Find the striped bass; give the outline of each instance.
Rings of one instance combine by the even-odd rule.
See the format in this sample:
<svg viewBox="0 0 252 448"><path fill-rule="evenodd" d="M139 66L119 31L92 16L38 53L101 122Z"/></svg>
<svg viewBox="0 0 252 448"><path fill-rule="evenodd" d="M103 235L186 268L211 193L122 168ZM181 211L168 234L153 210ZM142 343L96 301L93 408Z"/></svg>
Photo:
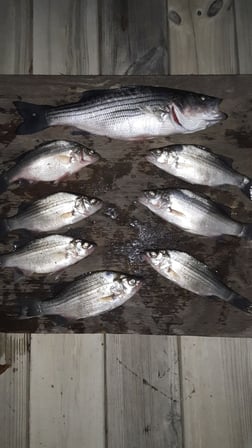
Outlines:
<svg viewBox="0 0 252 448"><path fill-rule="evenodd" d="M133 140L139 140L175 134L186 134L205 129L228 117L219 110L221 99L203 94L161 87L145 86L127 86L122 88L86 91L78 102L59 106L38 105L17 101L13 102L24 121L17 129L16 134L31 134L42 130L50 126L65 125L76 127L90 133L116 139Z"/></svg>

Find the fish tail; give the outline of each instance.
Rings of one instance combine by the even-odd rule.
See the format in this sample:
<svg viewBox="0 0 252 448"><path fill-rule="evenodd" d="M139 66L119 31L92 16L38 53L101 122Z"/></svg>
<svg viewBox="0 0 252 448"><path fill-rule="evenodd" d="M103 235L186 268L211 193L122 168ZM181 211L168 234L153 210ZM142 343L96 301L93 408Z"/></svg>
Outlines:
<svg viewBox="0 0 252 448"><path fill-rule="evenodd" d="M249 179L246 183L245 181L241 187L241 189L246 196L251 200L252 200L252 181L250 180Z"/></svg>
<svg viewBox="0 0 252 448"><path fill-rule="evenodd" d="M14 106L15 104L17 110L22 117L24 121L17 127L16 134L24 135L25 134L32 134L44 129L48 127L48 122L47 118L46 113L52 107L45 105L37 105L30 103L19 101L14 101Z"/></svg>
<svg viewBox="0 0 252 448"><path fill-rule="evenodd" d="M6 176L2 174L1 176L0 174L0 193L2 193L6 191L8 187L8 180Z"/></svg>
<svg viewBox="0 0 252 448"><path fill-rule="evenodd" d="M0 255L0 268L4 268L6 265L6 261L8 256L6 255Z"/></svg>
<svg viewBox="0 0 252 448"><path fill-rule="evenodd" d="M243 229L240 235L240 236L250 240L252 240L252 224L246 224L248 225L244 225Z"/></svg>
<svg viewBox="0 0 252 448"><path fill-rule="evenodd" d="M8 219L4 219L0 221L0 240L7 234L10 229L10 227L8 223L9 221Z"/></svg>
<svg viewBox="0 0 252 448"><path fill-rule="evenodd" d="M246 298L245 298L238 294L234 293L228 303L232 304L233 306L247 313L252 314L252 302Z"/></svg>
<svg viewBox="0 0 252 448"><path fill-rule="evenodd" d="M20 318L29 318L41 316L43 314L42 303L43 302L36 300L29 299L25 300L22 300L20 306Z"/></svg>

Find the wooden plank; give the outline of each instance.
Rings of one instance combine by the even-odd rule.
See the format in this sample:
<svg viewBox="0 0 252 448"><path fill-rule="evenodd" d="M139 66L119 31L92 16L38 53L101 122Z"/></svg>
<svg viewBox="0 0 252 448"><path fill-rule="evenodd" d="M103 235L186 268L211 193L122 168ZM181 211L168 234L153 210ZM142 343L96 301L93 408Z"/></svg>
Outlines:
<svg viewBox="0 0 252 448"><path fill-rule="evenodd" d="M62 189L95 195L104 201L104 208L91 219L87 219L84 226L77 226L68 233L97 242L97 248L93 255L68 269L62 275L59 287L87 271L108 268L142 275L145 280L144 287L122 307L104 315L71 324L70 329L77 332L98 332L123 333L218 335L251 335L251 317L219 301L199 297L181 289L157 274L141 257L143 251L151 247L171 247L186 251L204 261L213 269L218 269L220 278L245 297L251 298L251 252L249 243L244 239L228 237L218 240L193 236L168 224L135 202L137 196L147 187L183 187L184 183L149 165L144 156L149 148L166 144L168 139L156 139L151 142L139 143L111 141L105 138L74 134L74 138L96 149L103 157L97 164L84 169L78 178L74 176L59 185L14 185L0 197L2 216L13 213L23 200L28 201ZM222 108L229 114L229 120L199 133L186 136L186 141L209 146L213 150L234 159L234 168L251 177L251 132L252 114L249 95L251 83L251 76L213 76L135 77L131 76L130 82L163 85L200 91L225 97ZM15 136L17 117L11 103L19 95L30 102L41 103L71 102L78 99L81 91L91 88L129 83L128 77L42 77L18 77L11 78L0 77L2 101L2 107L9 113L1 114L2 120L7 120L7 131L3 124L0 155L8 163L20 153L42 141L59 137L71 139L74 129L65 127L51 128L37 134L26 136ZM42 298L54 296L57 279L53 277L49 280L35 277L13 284L13 273L11 269L2 272L2 301L5 306L23 298ZM215 201L229 206L233 217L242 222L252 221L251 204L243 194L236 189L226 191L200 187L193 187L196 191L207 194ZM2 316L0 323L2 330L37 330L41 321L34 319L26 321L14 319L5 320ZM1 252L12 250L12 243L17 240L18 234L13 232L1 245ZM42 331L53 331L53 320L47 319ZM181 135L168 140L172 143L180 141ZM7 152L4 143L8 138L9 143ZM111 208L116 212L116 220L111 213ZM68 325L61 330L70 331ZM170 294L167 299L167 287Z"/></svg>
<svg viewBox="0 0 252 448"><path fill-rule="evenodd" d="M28 429L29 419L29 380L30 376L29 363L29 343L30 339L29 335L15 334L0 334L0 394L1 398L0 415L0 444L1 448L27 448L29 440L29 433Z"/></svg>
<svg viewBox="0 0 252 448"><path fill-rule="evenodd" d="M236 27L237 37L238 53L239 69L239 73L244 74L252 72L252 30L251 26L252 10L252 2L249 0L235 0L235 9Z"/></svg>
<svg viewBox="0 0 252 448"><path fill-rule="evenodd" d="M76 448L89 447L104 448L105 431L104 420L104 369L103 346L103 336L81 335L50 335L45 336L33 335L31 343L31 381L30 404L30 448L41 446L48 448L59 446L64 448L72 446Z"/></svg>
<svg viewBox="0 0 252 448"><path fill-rule="evenodd" d="M42 2L39 0L34 0L34 26L33 30L34 42L34 73L41 74L97 74L99 70L98 41L98 21L97 0L63 0L46 0Z"/></svg>
<svg viewBox="0 0 252 448"><path fill-rule="evenodd" d="M155 446L162 448L169 446L178 448L182 446L180 411L180 395L178 377L177 341L175 337L164 337L129 335L125 336L119 335L107 335L106 340L106 385L107 417L108 447L113 448L125 448L129 447L136 448L151 448Z"/></svg>
<svg viewBox="0 0 252 448"><path fill-rule="evenodd" d="M166 46L166 37L167 33L166 26L166 2L163 0L157 0L154 2L151 0L142 1L126 0L109 0L101 3L101 73L109 75L114 74L160 74L167 73L168 65L168 60Z"/></svg>
<svg viewBox="0 0 252 448"><path fill-rule="evenodd" d="M167 0L168 10L169 42L170 74L216 74L237 73L237 61L233 4L228 0L218 1L200 0L180 0L179 2L175 0Z"/></svg>
<svg viewBox="0 0 252 448"><path fill-rule="evenodd" d="M18 1L12 0L7 1L3 0L0 0L0 55L0 74L9 74L20 73L18 74L32 73L32 0L22 0Z"/></svg>
<svg viewBox="0 0 252 448"><path fill-rule="evenodd" d="M248 339L202 338L183 337L181 347L182 368L181 366L183 393L183 404L185 448L214 448L218 446L226 448L250 447L252 438L252 382L251 378L252 366L252 341Z"/></svg>

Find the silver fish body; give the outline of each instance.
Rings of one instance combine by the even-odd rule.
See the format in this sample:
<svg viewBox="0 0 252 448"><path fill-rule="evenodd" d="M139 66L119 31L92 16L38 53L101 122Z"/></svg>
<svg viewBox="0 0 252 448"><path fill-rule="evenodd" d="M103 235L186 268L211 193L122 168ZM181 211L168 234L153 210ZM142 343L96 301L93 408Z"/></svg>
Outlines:
<svg viewBox="0 0 252 448"><path fill-rule="evenodd" d="M70 284L55 298L50 300L35 302L23 308L22 315L29 317L43 315L58 315L70 319L79 319L97 315L113 309L123 304L137 292L141 285L141 281L133 276L121 273L110 271L100 271L91 273L81 279L77 280Z"/></svg>
<svg viewBox="0 0 252 448"><path fill-rule="evenodd" d="M251 238L251 226L234 221L225 214L219 210L217 206L211 201L188 190L180 189L182 190L165 189L163 190L147 191L139 198L139 202L144 205L156 214L168 222L177 226L190 233L210 237L215 237L221 235L231 235L241 237L246 237Z"/></svg>
<svg viewBox="0 0 252 448"><path fill-rule="evenodd" d="M34 240L22 248L18 249L14 252L0 256L0 266L3 268L17 268L25 274L47 274L56 272L76 263L86 257L93 252L95 245L81 240L66 236L60 235L51 235L46 237Z"/></svg>
<svg viewBox="0 0 252 448"><path fill-rule="evenodd" d="M170 174L193 184L205 185L215 187L225 185L232 185L237 187L244 191L247 196L252 200L252 189L250 179L238 173L231 168L216 155L212 153L205 147L194 145L172 145L165 147L151 150L146 157L148 161L152 163L156 166Z"/></svg>
<svg viewBox="0 0 252 448"><path fill-rule="evenodd" d="M16 165L3 175L4 182L8 185L22 179L28 180L30 182L36 182L40 181L47 182L56 182L79 171L84 167L97 161L100 157L95 152L76 142L61 140L58 140L43 144L25 154L20 160L16 162Z"/></svg>
<svg viewBox="0 0 252 448"><path fill-rule="evenodd" d="M162 87L144 86L127 86L116 89L94 90L85 92L79 102L55 107L34 105L21 102L15 102L18 111L24 120L17 130L17 134L34 133L49 126L62 125L74 126L87 132L112 138L129 140L150 138L180 133L189 133L204 129L226 118L225 114L219 110L221 99L196 93Z"/></svg>
<svg viewBox="0 0 252 448"><path fill-rule="evenodd" d="M217 297L247 312L252 313L252 303L248 299L244 298L223 284L217 276L203 263L186 253L174 250L160 250L158 251L150 251L146 252L145 257L146 261L161 275L181 287L198 295L205 296L212 296Z"/></svg>
<svg viewBox="0 0 252 448"><path fill-rule="evenodd" d="M97 211L102 207L102 202L98 199L85 196L62 192L59 192L42 199L36 201L13 217L4 220L0 228L4 231L20 229L24 229L36 232L43 232L54 231L66 226L74 224L88 217Z"/></svg>

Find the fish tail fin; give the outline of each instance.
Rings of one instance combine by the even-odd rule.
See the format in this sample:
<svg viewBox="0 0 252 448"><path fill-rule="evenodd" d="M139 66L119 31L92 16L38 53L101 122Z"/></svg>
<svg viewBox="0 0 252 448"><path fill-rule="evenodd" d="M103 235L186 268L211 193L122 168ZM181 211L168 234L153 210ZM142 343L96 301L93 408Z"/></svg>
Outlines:
<svg viewBox="0 0 252 448"><path fill-rule="evenodd" d="M252 240L252 224L246 224L248 225L244 225L242 232L240 235L241 236L247 239Z"/></svg>
<svg viewBox="0 0 252 448"><path fill-rule="evenodd" d="M246 183L244 182L241 188L241 189L246 196L252 201L252 181L250 180L249 179Z"/></svg>
<svg viewBox="0 0 252 448"><path fill-rule="evenodd" d="M8 223L9 221L8 219L4 219L0 221L0 240L7 234L10 229L10 227ZM1 256L0 259L1 261Z"/></svg>
<svg viewBox="0 0 252 448"><path fill-rule="evenodd" d="M29 318L41 316L43 313L42 306L42 302L37 300L27 299L26 300L22 300L20 306L20 318Z"/></svg>
<svg viewBox="0 0 252 448"><path fill-rule="evenodd" d="M252 302L246 298L245 298L238 294L234 293L228 302L229 303L233 305L235 307L247 313L252 314Z"/></svg>
<svg viewBox="0 0 252 448"><path fill-rule="evenodd" d="M3 174L1 174L0 177L0 194L6 191L8 187L8 181L7 177Z"/></svg>
<svg viewBox="0 0 252 448"><path fill-rule="evenodd" d="M0 268L4 268L6 263L6 260L8 256L6 255L0 255Z"/></svg>
<svg viewBox="0 0 252 448"><path fill-rule="evenodd" d="M24 121L17 127L16 134L24 135L27 134L32 134L44 129L48 127L48 121L46 116L46 112L51 108L51 106L43 105L37 105L30 103L19 101L14 101L14 106L15 104L17 110L22 117Z"/></svg>

